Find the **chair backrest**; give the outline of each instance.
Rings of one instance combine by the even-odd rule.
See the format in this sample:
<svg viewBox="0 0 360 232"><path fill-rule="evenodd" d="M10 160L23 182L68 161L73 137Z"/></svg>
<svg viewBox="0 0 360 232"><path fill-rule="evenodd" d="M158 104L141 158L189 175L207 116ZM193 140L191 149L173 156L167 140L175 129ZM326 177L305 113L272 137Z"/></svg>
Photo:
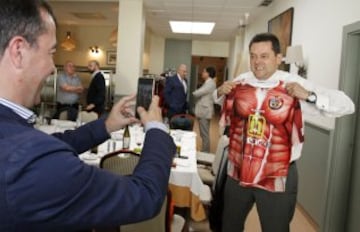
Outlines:
<svg viewBox="0 0 360 232"><path fill-rule="evenodd" d="M222 189L223 187L224 181L226 177L227 173L228 152L228 151L228 145L224 147L222 154L221 154L217 173L216 173L214 182L212 186L212 192L215 193L215 191L218 191L218 189Z"/></svg>
<svg viewBox="0 0 360 232"><path fill-rule="evenodd" d="M223 210L224 188L227 177L228 150L228 147L225 147L220 161L219 168L217 175L215 176L215 180L212 186L212 198L208 212L209 228L210 226L211 231L221 231L222 224L223 222L222 218Z"/></svg>
<svg viewBox="0 0 360 232"><path fill-rule="evenodd" d="M167 232L166 225L167 221L166 216L167 218L166 211L168 205L167 202L167 197L165 197L165 199L159 214L156 216L150 219L141 222L130 224L120 226L120 232L139 232L143 231L150 232Z"/></svg>
<svg viewBox="0 0 360 232"><path fill-rule="evenodd" d="M189 114L177 114L173 116L172 116L169 122L170 128L171 129L179 129L191 131L193 130L194 123L195 117Z"/></svg>
<svg viewBox="0 0 360 232"><path fill-rule="evenodd" d="M131 175L136 166L137 165L140 158L140 155L132 151L128 150L119 150L111 153L107 154L101 158L100 163L100 168L105 169L117 174L124 175Z"/></svg>
<svg viewBox="0 0 360 232"><path fill-rule="evenodd" d="M86 123L96 120L98 118L98 114L97 113L92 111L90 111L92 112L82 111L80 112L81 122Z"/></svg>
<svg viewBox="0 0 360 232"><path fill-rule="evenodd" d="M68 120L68 112L65 110L63 111L59 114L59 120Z"/></svg>
<svg viewBox="0 0 360 232"><path fill-rule="evenodd" d="M126 150L119 150L108 154L102 157L100 161L100 167L116 174L125 175L131 175L139 161L140 155L132 151ZM167 223L166 213L168 205L167 197L165 199L160 212L157 216L147 220L131 224L123 225L120 226L120 232L136 232L140 231L157 232L166 232L166 221Z"/></svg>
<svg viewBox="0 0 360 232"><path fill-rule="evenodd" d="M216 176L218 172L221 161L224 152L225 146L226 148L229 144L229 137L226 135L222 135L219 140L218 142L216 151L214 161L212 165L212 173Z"/></svg>

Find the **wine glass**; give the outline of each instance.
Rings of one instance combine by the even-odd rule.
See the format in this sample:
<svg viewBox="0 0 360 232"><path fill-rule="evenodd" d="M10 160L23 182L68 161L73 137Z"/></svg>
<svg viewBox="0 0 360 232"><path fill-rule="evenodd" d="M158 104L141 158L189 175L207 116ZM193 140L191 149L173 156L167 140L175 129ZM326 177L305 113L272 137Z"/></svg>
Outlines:
<svg viewBox="0 0 360 232"><path fill-rule="evenodd" d="M143 132L139 130L137 132L136 130L135 137L136 149L134 150L138 153L140 153L142 149L142 145L144 138Z"/></svg>

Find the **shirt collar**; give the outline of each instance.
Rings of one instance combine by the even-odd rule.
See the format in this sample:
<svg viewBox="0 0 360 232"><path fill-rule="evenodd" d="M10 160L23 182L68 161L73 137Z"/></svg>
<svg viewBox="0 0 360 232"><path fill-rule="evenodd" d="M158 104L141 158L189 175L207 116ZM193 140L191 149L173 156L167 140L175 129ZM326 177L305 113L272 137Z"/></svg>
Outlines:
<svg viewBox="0 0 360 232"><path fill-rule="evenodd" d="M92 73L92 78L95 77L96 74L102 71L98 70L97 70Z"/></svg>
<svg viewBox="0 0 360 232"><path fill-rule="evenodd" d="M246 83L254 87L265 88L273 88L279 85L280 80L279 79L277 73L278 73L277 70L274 74L267 79L265 80L260 80L255 77L253 73L252 74L247 80L245 80Z"/></svg>
<svg viewBox="0 0 360 232"><path fill-rule="evenodd" d="M177 76L180 81L183 82L184 80L177 72Z"/></svg>
<svg viewBox="0 0 360 232"><path fill-rule="evenodd" d="M34 112L22 106L7 100L3 98L0 98L0 104L1 104L11 109L11 110L29 123L35 123L36 119L36 116Z"/></svg>

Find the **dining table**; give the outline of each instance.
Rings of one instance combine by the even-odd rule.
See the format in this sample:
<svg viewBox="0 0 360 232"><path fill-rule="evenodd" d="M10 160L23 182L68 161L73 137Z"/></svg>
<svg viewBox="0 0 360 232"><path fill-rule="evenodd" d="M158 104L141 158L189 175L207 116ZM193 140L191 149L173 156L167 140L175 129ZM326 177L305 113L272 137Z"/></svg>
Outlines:
<svg viewBox="0 0 360 232"><path fill-rule="evenodd" d="M190 216L195 221L201 221L206 219L205 209L200 199L202 192L207 190L198 173L196 157L196 134L194 131L174 130L170 130L170 134L174 141L177 147L177 153L174 158L169 179L169 188L172 194L172 199L175 206L190 209ZM97 146L97 153L94 153L90 150L78 155L79 157L86 164L99 167L101 158L107 154L117 150L122 149L122 141L124 129L110 133L111 137L101 144ZM75 129L76 123L71 121L63 120L52 120L50 124L35 125L36 128L48 134L66 131L64 130ZM131 136L130 145L130 149L140 154L145 136L144 130L142 126L138 124L135 124L129 127Z"/></svg>

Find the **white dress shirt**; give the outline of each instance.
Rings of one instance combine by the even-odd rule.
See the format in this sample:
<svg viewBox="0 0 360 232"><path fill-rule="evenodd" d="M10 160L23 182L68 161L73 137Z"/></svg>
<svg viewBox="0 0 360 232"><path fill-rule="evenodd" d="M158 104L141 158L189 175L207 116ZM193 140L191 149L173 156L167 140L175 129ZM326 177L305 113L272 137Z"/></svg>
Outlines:
<svg viewBox="0 0 360 232"><path fill-rule="evenodd" d="M300 100L302 112L312 116L317 115L321 115L329 117L339 117L345 115L350 114L354 112L355 108L353 101L342 91L333 89L329 89L317 86L311 82L295 74L292 74L288 72L277 70L269 79L265 80L258 80L251 71L240 75L233 80L235 82L244 82L249 84L253 86L259 86L257 87L272 85L280 81L284 81L284 84L294 82L298 83L306 89L306 90L314 92L317 96L317 100L315 104L309 103L303 100ZM214 90L213 96L215 103L222 105L225 96L217 97L217 90Z"/></svg>

